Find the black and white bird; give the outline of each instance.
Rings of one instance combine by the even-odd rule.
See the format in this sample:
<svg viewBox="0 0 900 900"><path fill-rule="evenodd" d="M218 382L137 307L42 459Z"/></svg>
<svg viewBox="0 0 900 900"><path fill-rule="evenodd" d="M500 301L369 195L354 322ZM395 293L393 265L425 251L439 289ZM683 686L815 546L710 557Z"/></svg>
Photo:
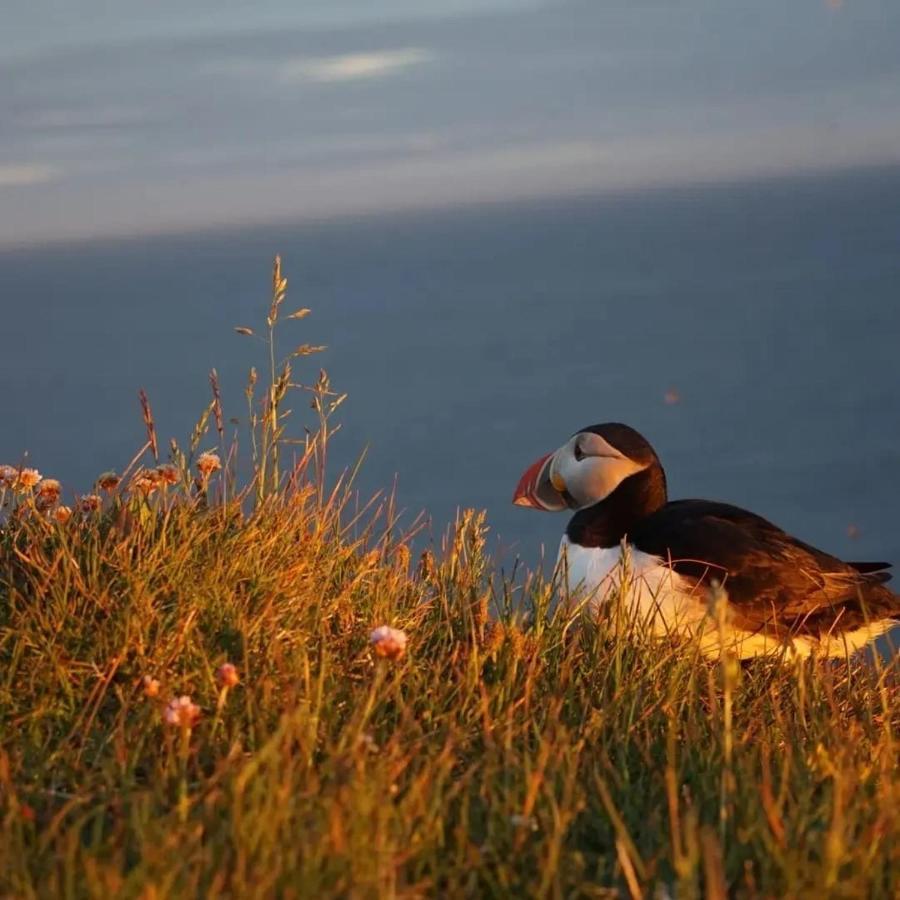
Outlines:
<svg viewBox="0 0 900 900"><path fill-rule="evenodd" d="M698 635L703 652L716 656L726 645L742 659L787 650L796 655L846 656L899 623L900 598L886 587L888 563L844 562L801 541L759 516L730 504L695 499L668 501L665 472L651 444L630 426L608 422L579 430L562 447L531 464L520 480L512 499L516 505L550 511L575 510L560 545L559 569L566 579L569 597L579 597L597 614L610 598L621 593L641 622L659 636L678 634ZM724 596L726 614L711 616L712 599Z"/></svg>

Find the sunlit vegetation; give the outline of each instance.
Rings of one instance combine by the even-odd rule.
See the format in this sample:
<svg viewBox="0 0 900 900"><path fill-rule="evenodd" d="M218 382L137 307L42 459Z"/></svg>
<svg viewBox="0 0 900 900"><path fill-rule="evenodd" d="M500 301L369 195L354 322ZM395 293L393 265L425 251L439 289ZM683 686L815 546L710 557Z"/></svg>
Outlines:
<svg viewBox="0 0 900 900"><path fill-rule="evenodd" d="M122 475L105 471L82 497L23 465L0 470L0 895L14 897L712 897L894 897L900 890L900 782L897 778L897 671L880 663L760 662L741 669L732 659L704 660L693 645L656 642L552 609L553 585L534 574L503 578L485 553L485 516L466 510L440 547L413 549L388 496L359 502L350 473L329 477L325 461L333 413L342 401L323 372L306 388L294 380L293 363L320 348L302 344L283 362L276 351L276 325L284 321L285 281L276 262L272 303L264 329L267 378L252 372L247 389L248 460L243 460L228 435L216 378L211 401L185 448L159 446L149 400L143 398L148 443ZM310 400L316 420L304 436L289 443L285 403L291 395Z"/></svg>

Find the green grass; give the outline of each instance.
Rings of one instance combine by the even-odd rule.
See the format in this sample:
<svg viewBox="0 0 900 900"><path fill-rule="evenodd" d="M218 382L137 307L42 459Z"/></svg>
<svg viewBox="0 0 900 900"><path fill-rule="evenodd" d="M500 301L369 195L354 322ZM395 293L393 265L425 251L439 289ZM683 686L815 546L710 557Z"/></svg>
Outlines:
<svg viewBox="0 0 900 900"><path fill-rule="evenodd" d="M261 406L249 395L256 450L248 483L238 484L236 457L222 444L224 470L195 482L196 451L221 413L214 399L187 452L172 451L179 481L144 497L127 481L104 497L102 511L74 514L64 525L36 507L34 491L7 491L0 541L0 896L142 897L509 896L584 897L896 897L900 888L900 783L897 778L897 675L876 665L761 663L747 669L703 660L694 647L611 634L604 624L547 614L551 587L536 577L503 580L485 554L485 519L469 510L436 553L413 559L388 499L359 510L350 485L329 486L323 472L330 409L339 401L322 375L310 391L321 418L315 433L293 448L286 444L272 329L271 378ZM383 623L406 630L410 644L400 660L378 658L369 643L370 631ZM166 724L165 703L187 693L202 711L192 728ZM237 666L241 684L223 689L215 674L225 661ZM148 696L144 678L159 680L159 695Z"/></svg>

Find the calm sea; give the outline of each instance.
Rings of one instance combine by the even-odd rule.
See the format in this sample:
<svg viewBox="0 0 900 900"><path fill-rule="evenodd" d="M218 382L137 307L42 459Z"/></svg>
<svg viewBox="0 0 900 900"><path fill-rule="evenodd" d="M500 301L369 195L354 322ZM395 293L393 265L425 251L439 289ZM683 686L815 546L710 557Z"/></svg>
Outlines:
<svg viewBox="0 0 900 900"><path fill-rule="evenodd" d="M336 387L349 393L333 450L338 465L370 447L360 483L364 492L397 483L400 502L411 514L425 508L438 535L460 506L486 507L496 550L507 563L518 553L533 564L543 542L554 556L564 519L512 508L509 498L522 468L581 426L605 420L628 421L652 440L667 469L672 495L722 499L748 506L824 549L850 558L900 559L900 170L504 206L333 223L62 246L0 254L0 462L29 461L74 488L86 491L100 470L122 467L144 440L136 390L147 388L163 435L185 441L208 396L207 372L218 367L229 415L244 417L243 386L249 365L264 363L260 345L233 333L234 325L259 326L266 313L271 256L280 252L290 281L288 307L312 306L313 316L284 327L282 348L310 341L330 348L297 372L312 381L321 361ZM297 401L298 426L309 411Z"/></svg>

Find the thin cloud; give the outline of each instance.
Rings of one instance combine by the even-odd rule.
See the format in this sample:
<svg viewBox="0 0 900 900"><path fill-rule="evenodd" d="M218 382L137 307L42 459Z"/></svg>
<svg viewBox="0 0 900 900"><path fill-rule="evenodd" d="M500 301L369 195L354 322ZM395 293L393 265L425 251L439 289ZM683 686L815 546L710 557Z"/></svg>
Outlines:
<svg viewBox="0 0 900 900"><path fill-rule="evenodd" d="M434 55L426 49L411 47L368 53L357 53L315 58L297 58L289 60L280 67L280 77L283 82L339 82L382 78L408 68L431 61Z"/></svg>
<svg viewBox="0 0 900 900"><path fill-rule="evenodd" d="M141 110L128 106L92 106L85 104L76 108L68 108L54 107L29 111L22 119L24 127L39 130L58 130L62 131L111 129L143 124L149 120L145 110Z"/></svg>
<svg viewBox="0 0 900 900"><path fill-rule="evenodd" d="M0 164L0 188L9 187L21 187L42 184L53 180L59 176L59 170L52 166L36 164Z"/></svg>

